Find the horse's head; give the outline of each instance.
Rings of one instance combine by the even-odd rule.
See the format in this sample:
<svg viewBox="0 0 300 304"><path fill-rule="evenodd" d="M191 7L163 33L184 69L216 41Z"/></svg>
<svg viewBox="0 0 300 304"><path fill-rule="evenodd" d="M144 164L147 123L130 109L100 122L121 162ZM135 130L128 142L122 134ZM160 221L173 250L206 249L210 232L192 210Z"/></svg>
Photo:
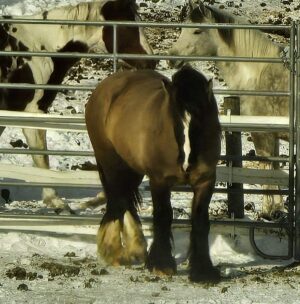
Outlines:
<svg viewBox="0 0 300 304"><path fill-rule="evenodd" d="M208 56L212 56L216 55L218 46L218 39L217 30L213 29L199 28L183 28L179 37L177 41L169 51L169 55L187 55ZM190 0L183 8L180 17L182 22L185 19L187 23L214 23L219 22L216 17L214 9L205 5L200 1L196 4ZM182 65L183 61L171 61L169 65L178 66Z"/></svg>
<svg viewBox="0 0 300 304"><path fill-rule="evenodd" d="M149 44L146 39L144 32L142 28L126 26L118 26L117 31L117 53L144 54L152 54L153 52ZM106 21L139 21L140 18L137 12L137 6L134 0L116 0L107 2L102 6L101 13ZM126 63L137 68L149 68L154 69L157 63L153 60L139 59L123 59ZM108 52L113 52L113 28L110 26L104 26L103 31L103 39Z"/></svg>

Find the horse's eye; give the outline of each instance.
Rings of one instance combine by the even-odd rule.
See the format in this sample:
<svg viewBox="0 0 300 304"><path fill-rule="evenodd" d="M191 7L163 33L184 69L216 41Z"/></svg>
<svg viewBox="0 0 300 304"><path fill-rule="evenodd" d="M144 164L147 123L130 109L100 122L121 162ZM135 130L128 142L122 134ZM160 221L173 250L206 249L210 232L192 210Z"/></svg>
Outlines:
<svg viewBox="0 0 300 304"><path fill-rule="evenodd" d="M202 30L200 29L196 29L193 34L196 34L197 35L202 33Z"/></svg>

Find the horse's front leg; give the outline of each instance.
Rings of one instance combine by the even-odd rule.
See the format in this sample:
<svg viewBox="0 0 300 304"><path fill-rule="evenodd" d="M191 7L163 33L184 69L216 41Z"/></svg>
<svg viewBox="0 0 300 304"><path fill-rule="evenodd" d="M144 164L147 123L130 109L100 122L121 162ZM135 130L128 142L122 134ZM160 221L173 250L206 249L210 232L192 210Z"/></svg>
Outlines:
<svg viewBox="0 0 300 304"><path fill-rule="evenodd" d="M150 249L146 263L147 268L152 272L158 275L171 275L176 273L176 263L174 258L172 255L172 245L171 243L172 239L171 226L173 218L173 212L171 207L170 196L170 187L164 183L157 182L150 180L150 184L151 192L153 203L153 242Z"/></svg>
<svg viewBox="0 0 300 304"><path fill-rule="evenodd" d="M208 240L210 225L209 220L208 209L215 183L215 177L210 177L200 181L195 185L193 187L194 195L192 205L192 228L190 237L189 260L190 273L189 276L190 280L194 282L218 282L220 279L220 275L219 270L212 265L209 252L209 238Z"/></svg>
<svg viewBox="0 0 300 304"><path fill-rule="evenodd" d="M23 133L26 139L27 143L31 149L36 149L45 150L47 149L46 134L46 130L34 129L28 129L24 128ZM64 208L64 204L62 200L57 196L56 191L52 188L43 188L42 197L44 203L49 207L56 208L60 208L58 209ZM49 169L49 155L32 155L33 160L36 167L45 169Z"/></svg>
<svg viewBox="0 0 300 304"><path fill-rule="evenodd" d="M275 156L279 156L279 144L278 139L275 134L263 133L251 133L252 137L255 147L257 155L266 157ZM261 214L263 217L270 218L278 211L283 211L284 209L283 200L281 195L276 195L268 194L263 196L263 201ZM260 169L271 170L278 169L278 163L266 162L260 162ZM276 185L264 185L262 189L269 190L278 190L279 187Z"/></svg>

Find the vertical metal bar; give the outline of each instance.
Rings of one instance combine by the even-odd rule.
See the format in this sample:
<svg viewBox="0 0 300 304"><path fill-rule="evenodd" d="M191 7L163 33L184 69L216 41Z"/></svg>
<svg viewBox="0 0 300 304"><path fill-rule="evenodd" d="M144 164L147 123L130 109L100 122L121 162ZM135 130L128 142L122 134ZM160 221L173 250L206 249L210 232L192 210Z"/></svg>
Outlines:
<svg viewBox="0 0 300 304"><path fill-rule="evenodd" d="M113 26L113 69L115 73L117 70L117 26L115 23Z"/></svg>
<svg viewBox="0 0 300 304"><path fill-rule="evenodd" d="M300 60L299 56L300 48L300 25L298 21L296 27L296 32L297 42L295 46L296 56L294 64L295 66L295 72L294 77L295 89L294 87L295 96L296 128L296 183L295 187L296 191L295 206L295 232L294 236L295 242L294 257L296 260L300 260L300 102L299 97L300 81L299 83L300 77Z"/></svg>
<svg viewBox="0 0 300 304"><path fill-rule="evenodd" d="M289 140L290 138L289 145L289 187L288 208L289 232L288 255L293 256L294 254L294 214L295 198L294 194L295 188L295 181L294 174L295 162L294 158L295 148L295 118L296 98L295 71L296 73L295 49L296 25L294 21L291 26L290 33L290 71L289 88L290 92L289 107Z"/></svg>

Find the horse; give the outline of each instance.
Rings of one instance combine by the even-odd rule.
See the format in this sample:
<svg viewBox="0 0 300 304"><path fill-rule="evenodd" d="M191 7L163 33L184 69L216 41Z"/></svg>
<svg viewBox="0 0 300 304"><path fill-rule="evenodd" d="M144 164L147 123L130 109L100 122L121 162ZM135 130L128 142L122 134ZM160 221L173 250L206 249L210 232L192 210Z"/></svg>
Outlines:
<svg viewBox="0 0 300 304"><path fill-rule="evenodd" d="M208 235L209 231L209 220L208 209L214 188L216 177L216 167L220 154L220 126L216 101L212 89L212 81L207 79L199 72L189 66L185 66L174 74L171 80L156 71L149 70L127 71L118 72L106 78L96 87L87 103L85 113L87 129L95 154L99 174L107 199L107 207L97 234L97 244L99 256L108 264L119 265L145 262L147 269L158 275L172 275L176 273L176 263L172 253L172 236L171 225L173 217L170 199L170 191L175 184L189 184L193 191L189 256L189 279L194 282L210 281L217 282L221 278L217 268L213 266L209 253ZM149 182L153 205L153 242L148 252L136 207L142 202L138 187L145 175L149 177Z"/></svg>
<svg viewBox="0 0 300 304"><path fill-rule="evenodd" d="M43 24L36 25L30 24L0 23L0 51L35 51L66 52L93 52L98 51L106 53L113 51L112 26L53 25ZM1 57L0 66L0 81L3 83L60 84L68 71L78 60L77 58L34 57L26 56L9 56ZM43 19L94 21L131 21L140 20L137 11L135 0L100 0L102 1L80 3L75 6L66 6L54 9L32 16L25 16L29 19ZM46 113L55 98L57 92L53 90L31 89L0 89L0 110L5 110ZM117 30L117 53L151 54L152 50L144 35L143 29L136 27L119 26ZM26 140L30 148L41 149L47 149L46 130L23 129ZM63 202L52 188L43 188L43 201L49 206L60 208L64 206ZM139 59L124 59L126 63L132 67L139 68L155 68L155 61ZM48 155L33 155L34 164L40 168L49 168L49 160ZM4 131L4 127L0 127L0 135ZM12 18L10 15L4 18Z"/></svg>
<svg viewBox="0 0 300 304"><path fill-rule="evenodd" d="M284 47L270 40L263 32L253 29L227 29L183 28L178 39L169 51L171 55L223 56L250 57L279 57ZM223 78L231 89L261 91L289 91L289 70L281 63L226 62L218 61L216 64ZM289 97L275 96L241 96L240 101L240 115L269 116L289 116ZM189 22L210 24L221 23L247 23L245 20L235 17L213 7L204 5L200 0L199 6L189 2L187 12ZM262 133L252 132L251 134L257 155L265 157L275 156L279 156L279 139L288 140L288 134L284 133ZM264 195L261 213L261 217L271 218L284 210L284 205L280 195ZM273 169L278 168L278 164L273 164L269 162L262 162L261 167L267 169ZM262 188L269 189L278 189L277 185L266 185ZM178 61L170 64L177 66L182 64Z"/></svg>

